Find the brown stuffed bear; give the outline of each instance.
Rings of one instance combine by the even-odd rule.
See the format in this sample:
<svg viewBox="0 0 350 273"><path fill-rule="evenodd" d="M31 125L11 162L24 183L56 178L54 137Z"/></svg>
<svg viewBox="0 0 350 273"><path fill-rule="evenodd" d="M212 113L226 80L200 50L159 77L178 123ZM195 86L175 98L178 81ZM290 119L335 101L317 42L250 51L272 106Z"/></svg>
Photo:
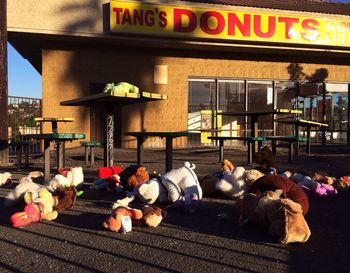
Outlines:
<svg viewBox="0 0 350 273"><path fill-rule="evenodd" d="M309 207L309 203L308 198L304 191L300 187L287 177L279 175L275 175L266 175L256 180L250 187L248 192L257 194L259 196L266 191L274 191L278 189L282 189L283 193L281 197L285 198L289 198L295 202L300 204L304 215L308 214Z"/></svg>
<svg viewBox="0 0 350 273"><path fill-rule="evenodd" d="M301 205L289 199L279 199L278 202L273 203L269 208L266 213L266 217L269 223L269 233L279 238L279 241L284 244L296 242L300 243L305 242L310 238L311 232L307 223L303 215Z"/></svg>
<svg viewBox="0 0 350 273"><path fill-rule="evenodd" d="M272 152L268 146L265 146L258 151L259 152L254 153L253 158L253 162L263 165L264 164L273 162L273 156Z"/></svg>
<svg viewBox="0 0 350 273"><path fill-rule="evenodd" d="M130 165L130 166L126 168L120 173L119 174L122 185L124 189L124 190L131 191L138 185L146 182L150 179L149 174L146 168L142 166L132 165Z"/></svg>
<svg viewBox="0 0 350 273"><path fill-rule="evenodd" d="M146 206L141 209L143 216L141 219L133 219L132 222L134 226L143 227L141 226L152 227L157 227L166 216L167 214L166 210L158 207L152 206Z"/></svg>
<svg viewBox="0 0 350 273"><path fill-rule="evenodd" d="M77 195L77 191L76 187L73 186L69 187L63 187L61 186L57 188L53 196L57 199L58 203L57 204L54 208L57 212L61 212L65 210L66 209L72 208L76 200Z"/></svg>
<svg viewBox="0 0 350 273"><path fill-rule="evenodd" d="M131 208L127 206L118 206L118 207L114 209L109 217L104 221L103 220L102 226L112 231L117 232L121 232L122 230L122 221L121 217L124 216L129 216L132 220L137 219L141 219L143 216L142 211L137 209Z"/></svg>

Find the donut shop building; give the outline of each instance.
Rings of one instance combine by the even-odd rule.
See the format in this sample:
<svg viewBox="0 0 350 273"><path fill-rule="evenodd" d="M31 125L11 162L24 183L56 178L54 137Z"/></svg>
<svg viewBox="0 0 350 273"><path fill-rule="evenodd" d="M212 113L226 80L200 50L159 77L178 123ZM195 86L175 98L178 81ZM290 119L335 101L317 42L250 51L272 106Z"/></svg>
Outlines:
<svg viewBox="0 0 350 273"><path fill-rule="evenodd" d="M42 76L42 116L69 117L74 118L74 122L60 125L60 130L85 133L88 140L103 140L105 110L103 106L61 106L61 102L101 92L107 83L129 82L143 91L168 95L166 100L118 106L113 109L115 116L115 147L136 147L135 139L124 134L130 131L192 131L190 138L183 137L174 139L174 147L203 146L213 144L206 138L213 134L244 136L250 130L247 118L243 116L220 116L220 112L262 111L280 108L299 109L303 111L302 118L329 124L325 131L314 130L312 134L313 141L319 142L324 135L327 143L349 144L350 24L350 4L332 3L325 1L262 1L223 0L211 1L124 1L81 0L77 1L11 0L8 4L8 39L21 55L27 59ZM274 116L264 116L259 121L259 134L288 133L290 129L273 121ZM146 147L164 147L164 139L150 138L145 143ZM44 132L50 130L49 125L44 125ZM79 142L72 141L71 146L78 146Z"/></svg>

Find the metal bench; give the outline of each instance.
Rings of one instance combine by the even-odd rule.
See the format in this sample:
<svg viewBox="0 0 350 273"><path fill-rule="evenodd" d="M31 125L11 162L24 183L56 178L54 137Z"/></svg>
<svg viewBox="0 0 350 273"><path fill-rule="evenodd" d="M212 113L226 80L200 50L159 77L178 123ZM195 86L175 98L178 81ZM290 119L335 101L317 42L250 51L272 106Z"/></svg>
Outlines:
<svg viewBox="0 0 350 273"><path fill-rule="evenodd" d="M227 140L236 140L243 141L248 143L248 147L247 160L249 164L252 163L253 153L253 146L255 142L261 142L266 140L266 138L264 137L243 137L223 136L211 136L207 138L209 139L219 141L219 162L222 162L224 159L224 142Z"/></svg>
<svg viewBox="0 0 350 273"><path fill-rule="evenodd" d="M276 155L276 151L277 141L281 141L288 142L288 149L289 147L288 156L288 162L292 162L293 159L296 151L295 150L295 144L301 142L308 142L309 140L308 138L304 137L299 137L291 135L286 135L288 136L265 136L266 140L268 140L272 142L272 151L273 155Z"/></svg>
<svg viewBox="0 0 350 273"><path fill-rule="evenodd" d="M79 143L81 143L81 146L85 147L85 164L91 166L89 167L93 167L94 165L95 157L95 153L94 148L102 145L102 143L97 141L83 141ZM89 154L90 156L90 165L89 163Z"/></svg>

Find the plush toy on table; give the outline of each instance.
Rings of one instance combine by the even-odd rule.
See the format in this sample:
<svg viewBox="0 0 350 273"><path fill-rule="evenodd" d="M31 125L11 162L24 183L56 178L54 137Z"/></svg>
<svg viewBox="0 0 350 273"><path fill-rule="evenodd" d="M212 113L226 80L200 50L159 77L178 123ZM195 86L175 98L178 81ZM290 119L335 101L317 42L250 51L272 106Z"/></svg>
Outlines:
<svg viewBox="0 0 350 273"><path fill-rule="evenodd" d="M176 202L184 202L184 204L191 204L191 211L193 212L192 208L195 207L194 203L199 203L202 198L202 189L199 183L197 175L194 171L195 165L188 162L185 162L184 166L177 169L174 169L158 178L153 178L145 183L139 185L123 199L117 200L115 203L116 207L118 204L127 205L137 198L142 204L152 204L156 202L165 204L166 203L174 204Z"/></svg>
<svg viewBox="0 0 350 273"><path fill-rule="evenodd" d="M47 189L41 188L38 193L38 197L34 197L31 192L26 192L24 198L27 203L28 204L24 207L24 211L15 213L10 217L10 221L14 227L21 227L29 224L33 222L38 222L44 220L53 220L57 218L58 212L54 210L54 206L57 205L57 201Z"/></svg>
<svg viewBox="0 0 350 273"><path fill-rule="evenodd" d="M116 84L112 83L107 83L103 91L103 92L107 93L108 92L112 92L120 94L133 93L139 93L139 88L136 86L126 82L120 82Z"/></svg>

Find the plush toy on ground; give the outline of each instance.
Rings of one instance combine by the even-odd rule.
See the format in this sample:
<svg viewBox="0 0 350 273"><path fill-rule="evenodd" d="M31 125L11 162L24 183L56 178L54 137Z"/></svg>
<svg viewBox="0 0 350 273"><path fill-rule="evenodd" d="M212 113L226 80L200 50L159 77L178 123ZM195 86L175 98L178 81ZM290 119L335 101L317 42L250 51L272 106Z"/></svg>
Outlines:
<svg viewBox="0 0 350 273"><path fill-rule="evenodd" d="M142 166L134 165L130 165L121 172L119 174L121 183L125 191L131 191L137 186L146 182L150 180L149 174L146 168Z"/></svg>
<svg viewBox="0 0 350 273"><path fill-rule="evenodd" d="M43 188L45 188L52 192L56 188L49 186L44 186L40 184L34 183L31 177L27 176L28 177L24 177L20 178L19 183L16 187L9 192L5 198L5 206L9 207L14 206L20 202L21 201L23 201L23 198L26 192L31 192L34 198L38 197L38 192Z"/></svg>
<svg viewBox="0 0 350 273"><path fill-rule="evenodd" d="M122 206L120 205L113 209L113 210L110 216L104 221L103 220L102 226L105 228L115 232L123 232L122 217L126 216L131 218L132 219L142 219L143 215L142 211L137 209L131 208L127 206Z"/></svg>
<svg viewBox="0 0 350 273"><path fill-rule="evenodd" d="M50 181L50 184L57 184L64 187L68 187L72 186L77 187L81 185L84 181L84 176L82 167L72 167L69 169L60 169L58 174Z"/></svg>
<svg viewBox="0 0 350 273"><path fill-rule="evenodd" d="M280 188L283 192L282 197L284 198L288 198L301 205L304 215L306 215L309 209L309 201L307 196L303 190L296 184L291 180L285 176L279 175L275 175L271 174L267 175L261 177L254 182L250 187L248 192L254 193L260 196L263 192L268 191L274 191Z"/></svg>
<svg viewBox="0 0 350 273"><path fill-rule="evenodd" d="M298 172L292 173L292 172L293 171L289 170L281 174L289 178L296 183L311 197L323 197L333 195L337 193L337 191L332 185L325 183L319 182L314 180L309 176ZM320 179L320 181L328 181L327 175L327 177L318 175L318 176L314 177Z"/></svg>
<svg viewBox="0 0 350 273"><path fill-rule="evenodd" d="M221 179L215 184L215 188L219 191L223 193L226 197L233 198L238 198L244 195L248 190L250 186L255 180L264 175L256 170L245 170L245 168L239 166L232 171L224 171Z"/></svg>
<svg viewBox="0 0 350 273"><path fill-rule="evenodd" d="M8 186L12 184L12 177L11 173L7 172L3 172L5 173L0 173L0 186Z"/></svg>
<svg viewBox="0 0 350 273"><path fill-rule="evenodd" d="M143 215L141 219L133 219L132 222L134 226L143 227L155 227L159 226L162 221L166 216L168 212L164 209L154 206L144 206L141 210Z"/></svg>
<svg viewBox="0 0 350 273"><path fill-rule="evenodd" d="M24 209L24 211L15 213L11 216L10 221L14 227L21 227L29 224L33 222L36 222L44 220L53 220L57 218L58 214L53 208L57 203L57 201L52 195L49 191L43 188L39 192L36 199L31 192L27 192L25 198L26 202L28 202Z"/></svg>
<svg viewBox="0 0 350 273"><path fill-rule="evenodd" d="M57 204L54 206L54 210L58 212L62 212L66 209L72 208L76 200L77 195L77 191L76 187L73 186L69 187L63 187L61 186L56 189L53 195L56 200L57 200Z"/></svg>
<svg viewBox="0 0 350 273"><path fill-rule="evenodd" d="M249 193L242 198L241 203L241 208L240 225L244 224L250 221L254 224L261 227L268 227L271 235L278 237L279 241L284 244L296 242L306 242L311 234L309 227L303 215L301 205L289 199L281 198L280 197L283 192L280 188L274 192L268 191L259 196L253 193Z"/></svg>
<svg viewBox="0 0 350 273"><path fill-rule="evenodd" d="M139 185L123 199L117 200L115 204L127 205L137 197L143 204L152 204L157 201L160 203L169 203L174 204L176 201L181 200L186 196L190 196L195 193L200 201L202 198L202 190L194 170L196 166L186 161L184 166L177 169L172 170L159 178L153 178L147 182Z"/></svg>

